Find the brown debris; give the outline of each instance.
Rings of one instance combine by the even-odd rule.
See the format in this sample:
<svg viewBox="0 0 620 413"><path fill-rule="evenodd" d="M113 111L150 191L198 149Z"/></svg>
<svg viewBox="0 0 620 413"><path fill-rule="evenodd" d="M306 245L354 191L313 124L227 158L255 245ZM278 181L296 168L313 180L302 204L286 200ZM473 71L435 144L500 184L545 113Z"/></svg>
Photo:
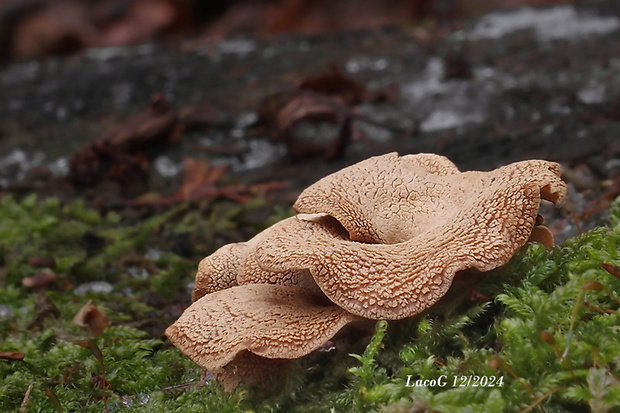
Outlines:
<svg viewBox="0 0 620 413"><path fill-rule="evenodd" d="M248 186L242 184L216 185L226 170L226 166L213 167L204 160L187 157L184 160L184 178L178 190L172 195L168 197L142 197L132 200L121 201L122 206L162 206L191 201L195 201L207 198L227 198L243 204L253 198L252 194L256 192L263 194L270 191L281 189L287 186L287 182L270 182Z"/></svg>
<svg viewBox="0 0 620 413"><path fill-rule="evenodd" d="M74 1L54 1L46 5L42 2L37 4L33 2L27 7L21 6L23 10L18 10L16 18L12 23L13 27L8 48L11 57L19 59L31 59L51 54L63 55L74 52L84 47L89 43L95 41L96 35L94 28L88 24L86 11L82 5Z"/></svg>
<svg viewBox="0 0 620 413"><path fill-rule="evenodd" d="M104 132L101 137L86 145L72 156L69 162L69 172L66 180L78 188L96 187L109 181L120 184L122 195L132 197L143 192L146 187L151 158L165 145L177 142L185 131L208 127L214 124L226 124L226 119L213 104L207 103L186 106L177 111L168 101L162 93L156 93L151 98L150 104L146 109ZM205 191L210 194L212 188L211 184L224 173L224 168L211 168L206 164L202 165L186 160L186 179L180 191L168 200L160 201L164 204L172 204L193 195L189 192L201 191L206 184L210 188ZM135 202L126 202L122 205L158 204L149 199L142 199ZM235 189L230 195L235 199ZM148 193L142 197L148 198ZM110 203L115 204L113 199Z"/></svg>
<svg viewBox="0 0 620 413"><path fill-rule="evenodd" d="M202 31L200 38L192 41L204 44L204 37L233 37L240 34L246 35L270 36L291 33L310 35L339 32L345 30L364 30L393 25L409 25L416 38L422 40L433 35L427 27L436 25L437 20L478 15L499 8L512 8L528 5L536 6L574 2L574 0L489 0L478 2L455 0L442 2L440 6L428 1L394 0L387 1L369 0L341 0L337 2L319 2L307 0L285 1L260 1L235 0L226 2L194 2L183 0L103 0L88 2L76 0L5 0L0 7L0 53L0 59L34 59L57 54L66 54L85 48L129 45L175 37L180 33L195 33L198 28ZM425 25L411 25L424 19Z"/></svg>
<svg viewBox="0 0 620 413"><path fill-rule="evenodd" d="M608 272L617 278L620 278L620 266L615 265L613 264L605 263L601 263L602 267Z"/></svg>
<svg viewBox="0 0 620 413"><path fill-rule="evenodd" d="M159 93L152 96L150 105L140 113L130 118L126 121L107 130L100 138L84 147L72 156L69 161L69 172L67 179L76 186L90 186L95 185L104 180L123 182L141 181L145 179L148 166L148 160L144 152L146 148L159 143L163 140L177 141L182 130L179 126L177 120L177 113L168 102L163 94Z"/></svg>
<svg viewBox="0 0 620 413"><path fill-rule="evenodd" d="M55 268L56 264L54 257L44 256L33 256L29 258L28 262L29 266L30 266L34 268L48 268L52 269Z"/></svg>
<svg viewBox="0 0 620 413"><path fill-rule="evenodd" d="M45 288L51 284L55 281L57 277L55 273L50 271L44 271L36 274L32 276L23 278L22 281L22 285L27 288L40 289Z"/></svg>
<svg viewBox="0 0 620 413"><path fill-rule="evenodd" d="M352 138L352 116L354 112L354 106L366 101L387 100L396 100L397 92L396 84L379 91L370 91L363 85L341 73L337 66L332 64L324 74L314 77L308 77L299 83L297 90L276 94L268 97L261 102L258 109L260 123L268 128L274 140L283 141L286 145L290 156L295 159L310 157L319 157L325 159L331 159L341 155ZM331 136L323 136L308 138L298 128L312 125L318 126L321 122L333 125L335 130Z"/></svg>
<svg viewBox="0 0 620 413"><path fill-rule="evenodd" d="M176 112L163 93L156 93L151 98L149 106L140 113L133 116L126 121L107 130L101 137L99 145L107 145L118 151L125 152L134 152L143 149L145 145L154 143L161 139L178 140L177 136L169 136L175 124L177 117Z"/></svg>
<svg viewBox="0 0 620 413"><path fill-rule="evenodd" d="M0 25L8 24L2 31L6 38L1 40L0 49L0 59L35 59L53 55L64 55L88 47L120 46L140 43L151 40L171 30L180 28L187 24L191 13L188 2L169 0L135 0L123 1L109 0L93 2L84 2L77 0L30 1L12 0L13 4L0 6Z"/></svg>
<svg viewBox="0 0 620 413"><path fill-rule="evenodd" d="M209 195L213 195L219 191L225 196L226 190L216 188L215 184L222 176L226 170L225 166L214 167L205 161L194 158L186 157L184 160L184 178L178 191L169 199L174 202L193 200ZM228 194L235 198L234 191L229 191ZM238 197L239 202L247 199Z"/></svg>
<svg viewBox="0 0 620 413"><path fill-rule="evenodd" d="M98 309L98 307L94 304L92 300L89 300L80 310L73 319L73 322L81 327L88 327L90 334L95 337L100 335L110 324L106 313Z"/></svg>
<svg viewBox="0 0 620 413"><path fill-rule="evenodd" d="M284 142L287 147L290 156L296 159L313 156L317 156L326 159L331 159L342 154L351 138L351 115L349 107L338 98L307 91L296 91L270 96L261 103L258 108L260 123L270 128L273 139ZM323 140L305 139L300 134L296 127L303 124L317 124L323 122L334 125L337 132Z"/></svg>
<svg viewBox="0 0 620 413"><path fill-rule="evenodd" d="M331 96L338 96L347 106L354 106L359 104L364 101L370 100L368 95L368 91L363 85L348 77L344 76L335 64L330 64L326 73L315 77L308 77L300 82L298 88L304 90L310 90L314 92Z"/></svg>
<svg viewBox="0 0 620 413"><path fill-rule="evenodd" d="M25 353L18 351L0 351L0 359L11 360L23 360L25 356Z"/></svg>

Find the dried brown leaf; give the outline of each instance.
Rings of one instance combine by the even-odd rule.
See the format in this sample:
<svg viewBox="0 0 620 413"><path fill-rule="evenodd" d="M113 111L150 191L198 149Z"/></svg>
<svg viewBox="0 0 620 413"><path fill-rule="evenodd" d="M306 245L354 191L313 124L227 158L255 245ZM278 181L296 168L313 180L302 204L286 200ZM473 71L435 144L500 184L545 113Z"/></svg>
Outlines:
<svg viewBox="0 0 620 413"><path fill-rule="evenodd" d="M613 264L605 263L601 263L601 264L606 271L618 278L620 278L620 266L615 265Z"/></svg>
<svg viewBox="0 0 620 413"><path fill-rule="evenodd" d="M28 262L30 267L37 268L55 268L56 264L54 257L46 256L33 256L31 257L30 257Z"/></svg>
<svg viewBox="0 0 620 413"><path fill-rule="evenodd" d="M326 72L318 76L305 78L298 86L300 89L309 90L322 94L340 97L344 103L350 106L356 105L365 100L368 92L365 86L351 78L344 75L335 64L330 64Z"/></svg>
<svg viewBox="0 0 620 413"><path fill-rule="evenodd" d="M88 327L90 334L96 337L102 333L110 324L106 313L98 309L98 307L94 304L92 300L89 300L80 310L73 319L74 323L82 327Z"/></svg>
<svg viewBox="0 0 620 413"><path fill-rule="evenodd" d="M286 145L290 156L297 159L312 156L319 156L325 159L330 159L341 155L351 138L351 110L339 97L325 95L310 91L298 91L269 98L262 102L259 109L261 120L270 130L274 139L283 141ZM324 122L333 124L338 131L334 136L319 140L304 139L295 127L305 122L312 123Z"/></svg>
<svg viewBox="0 0 620 413"><path fill-rule="evenodd" d="M13 360L21 360L25 357L25 353L18 351L0 351L0 359Z"/></svg>
<svg viewBox="0 0 620 413"><path fill-rule="evenodd" d="M24 287L36 289L41 289L46 287L53 283L57 277L56 274L50 271L44 271L36 274L32 276L23 278L22 280L22 284Z"/></svg>
<svg viewBox="0 0 620 413"><path fill-rule="evenodd" d="M248 202L252 197L253 192L264 195L267 192L283 188L288 184L285 182L268 182L249 186L242 184L236 184L220 186L217 183L225 172L228 167L224 166L214 167L204 160L187 157L184 160L184 178L178 190L171 196L162 198L160 197L141 197L137 199L122 202L123 206L154 206L169 205L183 202L200 200L206 198L216 198L220 197L227 198L242 203Z"/></svg>
<svg viewBox="0 0 620 413"><path fill-rule="evenodd" d="M181 130L176 129L179 124L176 110L170 104L162 93L157 93L152 96L149 106L141 112L131 117L127 120L109 129L99 138L83 147L70 158L68 180L76 185L94 185L106 179L122 182L139 179L144 179L148 166L148 160L144 154L145 150L165 140L171 141L180 136Z"/></svg>

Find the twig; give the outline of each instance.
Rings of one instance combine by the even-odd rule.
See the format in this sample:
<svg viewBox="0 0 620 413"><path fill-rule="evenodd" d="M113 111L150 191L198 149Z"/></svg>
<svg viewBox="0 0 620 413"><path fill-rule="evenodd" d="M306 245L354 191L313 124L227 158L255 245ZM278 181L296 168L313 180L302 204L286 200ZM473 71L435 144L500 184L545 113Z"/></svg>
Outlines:
<svg viewBox="0 0 620 413"><path fill-rule="evenodd" d="M28 405L32 388L34 384L32 382L28 387L21 404L19 409L19 413L27 413L28 411L27 405Z"/></svg>

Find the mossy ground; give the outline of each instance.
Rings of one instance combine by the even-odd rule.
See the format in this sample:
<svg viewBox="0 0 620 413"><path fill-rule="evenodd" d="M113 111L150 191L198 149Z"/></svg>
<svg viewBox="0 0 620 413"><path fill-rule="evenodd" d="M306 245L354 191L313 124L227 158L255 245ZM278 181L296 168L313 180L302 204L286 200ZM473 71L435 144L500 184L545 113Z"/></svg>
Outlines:
<svg viewBox="0 0 620 413"><path fill-rule="evenodd" d="M377 323L375 335L355 330L334 340L337 349L316 353L296 365L284 389L268 392L242 387L227 395L215 382L197 387L202 372L163 338L163 331L189 303L190 286L198 260L226 242L242 241L290 212L272 209L259 200L245 205L215 203L207 206L182 206L162 212L99 213L77 202L64 206L54 199L40 200L33 196L19 201L7 196L0 199L0 351L23 351L23 360L0 359L0 411L18 411L31 387L23 411L176 411L183 412L296 411L300 412L399 411L473 412L478 411L620 411L620 279L606 271L600 263L620 264L620 200L613 203L610 224L570 240L550 252L538 245L528 245L507 266L487 274L462 274L447 298L426 314L411 320ZM95 339L71 320L89 298L109 315L112 325ZM23 287L20 280L42 270L29 266L30 257L54 256L57 278L52 285L38 291ZM107 281L113 288L111 292L75 294L75 287L94 281ZM487 377L474 386L467 377ZM409 386L418 380L428 380L425 386Z"/></svg>

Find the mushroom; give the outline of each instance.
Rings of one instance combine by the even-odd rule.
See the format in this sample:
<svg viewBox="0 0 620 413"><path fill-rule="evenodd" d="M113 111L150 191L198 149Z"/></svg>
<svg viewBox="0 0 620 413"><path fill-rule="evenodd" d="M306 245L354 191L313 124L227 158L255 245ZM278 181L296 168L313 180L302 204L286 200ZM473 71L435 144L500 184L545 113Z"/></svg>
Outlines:
<svg viewBox="0 0 620 413"><path fill-rule="evenodd" d="M228 387L234 387L236 381L254 377L263 377L251 366L263 363L252 357L249 363L245 351L266 359L294 359L307 355L333 337L340 329L358 318L321 297L295 287L266 284L250 284L233 287L206 295L194 302L166 332L168 338L195 363L221 377L221 381L229 383Z"/></svg>
<svg viewBox="0 0 620 413"><path fill-rule="evenodd" d="M445 222L474 197L487 197L491 188L533 183L537 185L543 198L557 203L566 195L566 185L559 179L560 165L551 162L534 160L515 163L490 172L459 172L456 166L445 157L433 154L422 154L399 157L397 152L370 158L323 178L302 192L294 206L299 213L325 213L335 218L349 231L351 241L388 244L402 242Z"/></svg>
<svg viewBox="0 0 620 413"><path fill-rule="evenodd" d="M547 249L553 248L555 244L553 235L547 226L544 225L544 220L542 216L538 215L536 219L535 224L529 237L528 242L534 242L538 243L542 245Z"/></svg>
<svg viewBox="0 0 620 413"><path fill-rule="evenodd" d="M201 261L196 276L192 297L192 301L196 301L204 295L239 285L250 284L273 284L295 286L309 290L317 294L322 295L321 291L312 278L308 270L298 270L275 272L265 270L259 266L255 259L255 254L254 250L261 240L270 235L288 233L298 233L299 220L292 218L288 218L273 225L246 242L229 244L222 247L212 254ZM334 236L345 237L347 232L335 219L324 214L306 215L307 220L315 220L329 229Z"/></svg>
<svg viewBox="0 0 620 413"><path fill-rule="evenodd" d="M171 341L195 362L213 373L228 391L242 381L265 382L286 371L289 360L305 356L321 346L347 324L367 319L402 319L425 311L445 295L458 271L469 269L488 271L508 262L517 250L530 240L539 241L549 247L553 245L552 233L537 219L541 198L560 205L566 194L566 184L559 178L560 169L557 163L533 160L514 163L489 172L461 172L445 157L429 154L402 156L392 153L364 161L324 178L304 191L294 205L300 215L284 220L263 231L247 242L224 246L200 263L193 295L194 302L166 332Z"/></svg>
<svg viewBox="0 0 620 413"><path fill-rule="evenodd" d="M244 254L247 248L246 243L235 243L225 245L204 259L199 263L198 270L196 274L192 297L193 302L206 295L214 292L237 286L237 275Z"/></svg>
<svg viewBox="0 0 620 413"><path fill-rule="evenodd" d="M372 157L323 178L303 191L294 205L296 212L312 214L324 213L335 218L348 230L351 240L372 243L393 243L405 240L429 224L425 216L432 209L428 207L427 202L439 199L444 183L436 184L437 177L459 174L455 165L443 156L429 154L399 157L397 153L390 153L382 156Z"/></svg>
<svg viewBox="0 0 620 413"><path fill-rule="evenodd" d="M566 186L559 176L559 164L543 161L523 161L488 172L459 172L446 158L425 154L397 158L394 153L365 161L325 178L302 193L296 207L305 212L326 212L339 220L352 236L350 240L335 237L319 223L305 220L305 228L294 234L285 233L273 234L262 239L256 249L256 260L263 269L274 272L309 269L317 284L331 301L351 313L370 319L401 319L420 313L435 304L447 291L457 271L473 268L482 271L489 271L508 262L515 252L527 242L533 231L541 196L559 205L566 193ZM382 240L384 244L369 244L355 241L360 238L367 242ZM325 191L323 202L318 197L319 191ZM370 174L370 166L376 169Z"/></svg>

